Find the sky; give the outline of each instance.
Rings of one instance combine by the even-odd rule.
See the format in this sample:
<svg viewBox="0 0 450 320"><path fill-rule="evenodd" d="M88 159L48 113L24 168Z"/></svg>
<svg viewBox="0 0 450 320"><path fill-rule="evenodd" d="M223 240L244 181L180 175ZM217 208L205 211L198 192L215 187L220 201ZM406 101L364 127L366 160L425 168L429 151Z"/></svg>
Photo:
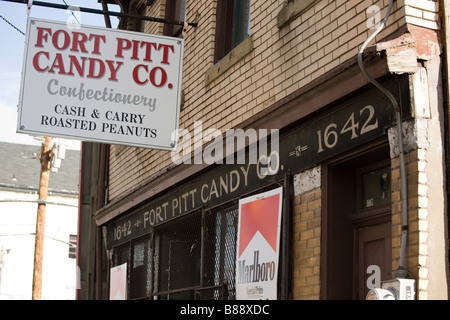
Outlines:
<svg viewBox="0 0 450 320"><path fill-rule="evenodd" d="M17 117L17 107L20 91L20 87L25 37L26 26L28 17L26 4L9 2L0 0L0 37L1 41L0 48L0 141L5 142L32 145L40 145L42 142L42 137L36 137L26 134L22 134L16 133ZM73 11L45 7L36 5L31 7L29 15L31 17L49 20L67 22L76 22L75 17L83 25L100 26L105 27L105 23L103 15ZM47 0L43 2L97 9L102 9L101 4L96 0ZM80 150L80 141L55 138L53 141L61 143L66 145L68 149ZM108 5L108 11L120 11L119 6L115 5ZM111 17L112 28L117 27L118 21L117 17Z"/></svg>

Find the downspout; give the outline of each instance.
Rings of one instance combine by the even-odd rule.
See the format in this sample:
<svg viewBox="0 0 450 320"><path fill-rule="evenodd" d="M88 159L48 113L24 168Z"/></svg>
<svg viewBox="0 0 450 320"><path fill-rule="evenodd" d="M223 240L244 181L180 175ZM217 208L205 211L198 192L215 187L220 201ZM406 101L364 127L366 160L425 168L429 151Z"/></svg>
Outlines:
<svg viewBox="0 0 450 320"><path fill-rule="evenodd" d="M395 278L406 278L408 274L404 266L405 255L407 242L408 228L407 192L407 186L405 165L403 145L402 122L401 111L400 107L394 96L368 73L364 66L362 57L364 50L370 41L378 35L385 26L392 10L394 0L390 0L385 18L381 22L376 30L362 45L358 52L358 63L361 70L365 77L389 98L394 108L396 116L396 121L398 136L400 168L401 190L402 212L403 219L402 226L402 231L401 248L399 265L395 273Z"/></svg>

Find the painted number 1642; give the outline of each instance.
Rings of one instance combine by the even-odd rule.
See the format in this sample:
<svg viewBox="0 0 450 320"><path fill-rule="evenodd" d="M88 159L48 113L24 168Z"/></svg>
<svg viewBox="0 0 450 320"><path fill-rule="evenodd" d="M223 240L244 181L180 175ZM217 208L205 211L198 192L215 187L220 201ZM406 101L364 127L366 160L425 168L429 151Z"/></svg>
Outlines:
<svg viewBox="0 0 450 320"><path fill-rule="evenodd" d="M326 127L324 131L320 130L317 131L318 143L318 153L322 152L326 149L330 149L334 148L337 144L339 140L339 136L347 133L350 134L350 139L356 138L360 135L362 135L378 128L378 120L375 116L375 110L372 105L368 105L363 108L359 110L359 118L357 121L355 118L355 112L352 112L347 120L340 130L337 123L331 123ZM359 119L361 119L363 115L367 115L367 119L363 122L360 129L360 123Z"/></svg>

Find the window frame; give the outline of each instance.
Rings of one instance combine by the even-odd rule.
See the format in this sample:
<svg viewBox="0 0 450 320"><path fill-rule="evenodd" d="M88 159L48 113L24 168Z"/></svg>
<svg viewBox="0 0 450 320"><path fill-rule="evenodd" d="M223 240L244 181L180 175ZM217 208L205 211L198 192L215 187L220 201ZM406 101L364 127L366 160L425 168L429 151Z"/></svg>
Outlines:
<svg viewBox="0 0 450 320"><path fill-rule="evenodd" d="M69 234L69 243L68 258L71 259L76 259L77 249L77 244L78 238L76 234Z"/></svg>
<svg viewBox="0 0 450 320"><path fill-rule="evenodd" d="M250 24L250 0L217 0L216 15L216 29L215 40L214 61L214 65L222 59L247 38L250 36L250 32L249 28ZM242 2L240 1L248 1L248 8ZM247 16L247 24L242 23L245 19L244 15ZM241 10L236 11L237 5ZM244 12L247 8L249 12ZM240 28L235 28L237 24ZM234 26L231 29L230 26ZM242 33L241 31L245 29Z"/></svg>

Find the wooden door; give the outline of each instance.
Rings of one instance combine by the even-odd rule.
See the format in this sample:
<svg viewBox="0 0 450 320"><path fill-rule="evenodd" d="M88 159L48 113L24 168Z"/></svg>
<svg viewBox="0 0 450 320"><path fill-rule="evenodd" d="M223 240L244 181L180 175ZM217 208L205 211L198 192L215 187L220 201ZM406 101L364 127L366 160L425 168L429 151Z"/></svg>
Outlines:
<svg viewBox="0 0 450 320"><path fill-rule="evenodd" d="M367 272L369 266L375 266L379 267L380 273L380 281L389 280L392 276L391 239L391 225L390 221L385 223L364 227L356 229L357 235L357 244L355 253L357 257L357 270L356 274L358 279L357 284L358 290L356 294L358 299L365 299L369 290L367 282L368 277L372 275L377 276L375 273Z"/></svg>

